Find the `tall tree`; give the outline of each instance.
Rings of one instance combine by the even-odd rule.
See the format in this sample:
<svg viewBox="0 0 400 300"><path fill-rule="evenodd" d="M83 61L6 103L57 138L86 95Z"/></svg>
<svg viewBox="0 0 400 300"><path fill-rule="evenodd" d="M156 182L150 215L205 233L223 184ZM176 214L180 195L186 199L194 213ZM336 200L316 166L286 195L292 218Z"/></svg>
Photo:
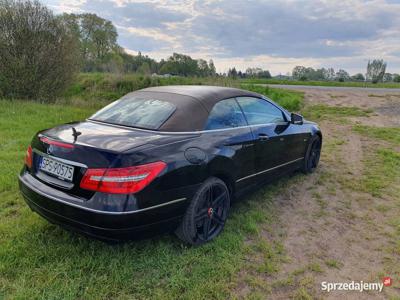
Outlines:
<svg viewBox="0 0 400 300"><path fill-rule="evenodd" d="M235 67L232 67L234 68L228 70L228 72L227 76L232 78L235 79L237 78L238 74L238 73Z"/></svg>
<svg viewBox="0 0 400 300"><path fill-rule="evenodd" d="M369 80L373 82L371 83L376 83L383 80L383 77L385 73L387 64L381 59L374 59L372 62L368 61L367 67L367 71L366 76L368 81Z"/></svg>
<svg viewBox="0 0 400 300"><path fill-rule="evenodd" d="M341 82L342 82L346 81L350 79L349 73L346 71L342 69L339 69L337 73L336 74L336 79Z"/></svg>
<svg viewBox="0 0 400 300"><path fill-rule="evenodd" d="M216 76L216 68L212 59L210 59L208 65L209 63L209 69L210 71L209 76Z"/></svg>
<svg viewBox="0 0 400 300"><path fill-rule="evenodd" d="M204 77L209 75L209 67L207 61L203 59L198 59L197 62L198 75Z"/></svg>
<svg viewBox="0 0 400 300"><path fill-rule="evenodd" d="M198 62L187 55L176 53L172 53L174 54L170 57L168 59L163 65L160 70L161 75L162 74L167 74L167 73L175 75L188 76L193 76L197 74L198 74Z"/></svg>
<svg viewBox="0 0 400 300"><path fill-rule="evenodd" d="M293 68L292 72L292 76L294 79L301 80L305 80L307 79L306 75L307 71L306 67L302 66L297 66Z"/></svg>
<svg viewBox="0 0 400 300"><path fill-rule="evenodd" d="M391 82L393 79L393 75L390 73L385 73L382 80L384 81L382 82Z"/></svg>
<svg viewBox="0 0 400 300"><path fill-rule="evenodd" d="M327 68L329 69L324 69L324 74L323 76L325 80L327 80L331 81L335 79L336 75L334 68Z"/></svg>
<svg viewBox="0 0 400 300"><path fill-rule="evenodd" d="M120 52L120 50L117 41L118 34L116 29L112 22L93 14L84 13L86 14L63 14L60 18L63 23L74 36L79 40L82 59L85 65L84 70L89 71L97 65L106 64L113 56L111 54Z"/></svg>

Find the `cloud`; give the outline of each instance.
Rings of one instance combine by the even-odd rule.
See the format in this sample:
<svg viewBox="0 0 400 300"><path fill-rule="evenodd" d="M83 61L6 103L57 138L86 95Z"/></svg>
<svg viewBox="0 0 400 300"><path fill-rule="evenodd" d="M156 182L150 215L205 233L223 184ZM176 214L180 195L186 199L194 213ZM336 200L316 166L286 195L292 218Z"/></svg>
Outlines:
<svg viewBox="0 0 400 300"><path fill-rule="evenodd" d="M199 11L224 11L222 15L215 13L205 14L197 18L193 24L192 30L197 34L207 35L216 45L224 47L226 56L242 56L267 54L274 56L301 57L323 57L359 55L361 50L344 42L376 39L382 30L391 28L398 13L387 10L378 9L374 6L371 10L355 11L358 6L341 6L333 7L329 4L311 2L290 1L250 2L239 1L227 2L223 1L211 6L199 5ZM353 1L356 5L359 1ZM351 12L355 13L350 17Z"/></svg>
<svg viewBox="0 0 400 300"><path fill-rule="evenodd" d="M90 1L86 1L80 8L86 11L100 12L114 22L123 25L140 28L157 28L164 27L166 23L182 22L191 15L186 14L186 13L171 9L149 2L131 2L119 0L118 1L106 0L92 0Z"/></svg>
<svg viewBox="0 0 400 300"><path fill-rule="evenodd" d="M400 3L396 1L374 0L322 1L288 0L275 1L205 0L146 0L45 0L44 2L57 12L92 12L111 20L117 27L119 34L119 43L128 50L145 52L158 58L167 56L174 52L186 53L195 57L213 58L219 71L224 71L231 66L244 67L248 65L265 67L276 73L285 73L298 64L320 67L336 66L347 69L351 72L358 72L365 68L367 59L376 57L388 60L388 69L400 72Z"/></svg>

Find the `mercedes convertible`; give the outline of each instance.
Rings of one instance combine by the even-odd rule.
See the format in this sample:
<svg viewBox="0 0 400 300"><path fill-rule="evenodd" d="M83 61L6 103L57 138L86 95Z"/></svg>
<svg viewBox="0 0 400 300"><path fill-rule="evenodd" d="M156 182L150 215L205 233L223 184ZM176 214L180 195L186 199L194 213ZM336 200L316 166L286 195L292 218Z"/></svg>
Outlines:
<svg viewBox="0 0 400 300"><path fill-rule="evenodd" d="M148 88L130 93L105 107L84 121L69 123L41 131L35 134L26 152L24 166L19 176L20 191L31 209L49 221L65 228L107 241L127 240L167 231L173 231L187 244L198 245L208 242L220 234L227 220L232 202L247 193L250 189L297 170L312 173L318 165L322 142L322 134L317 124L306 120L300 115L289 112L264 96L253 92L239 89L209 86L165 86Z"/></svg>

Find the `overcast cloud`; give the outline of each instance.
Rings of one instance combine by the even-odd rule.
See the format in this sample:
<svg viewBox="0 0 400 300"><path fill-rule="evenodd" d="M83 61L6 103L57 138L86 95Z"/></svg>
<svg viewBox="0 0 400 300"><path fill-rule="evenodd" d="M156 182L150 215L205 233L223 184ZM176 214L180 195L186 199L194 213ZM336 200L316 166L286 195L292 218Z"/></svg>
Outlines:
<svg viewBox="0 0 400 300"><path fill-rule="evenodd" d="M373 0L369 1L354 0L340 1L298 1L294 0L266 1L209 0L205 1L188 0L184 1L164 0L159 1L117 0L44 0L43 2L57 13L68 12L91 12L112 21L119 31L119 44L131 53L141 52L158 59L167 57L175 52L188 54L195 58L213 59L219 72L223 72L233 65L242 70L249 66L258 66L271 70L273 74L284 74L297 65L343 68L352 73L364 71L368 59L383 58L388 62L388 72L400 72L400 1Z"/></svg>

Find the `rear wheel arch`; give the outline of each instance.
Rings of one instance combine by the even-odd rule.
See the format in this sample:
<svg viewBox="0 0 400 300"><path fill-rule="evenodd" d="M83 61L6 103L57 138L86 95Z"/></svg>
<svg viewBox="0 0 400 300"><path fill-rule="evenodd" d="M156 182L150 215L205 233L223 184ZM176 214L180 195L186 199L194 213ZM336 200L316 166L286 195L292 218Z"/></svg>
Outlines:
<svg viewBox="0 0 400 300"><path fill-rule="evenodd" d="M229 193L231 197L234 195L235 191L235 187L233 178L228 173L224 172L217 172L213 174L210 174L210 177L215 177L223 181L226 185L229 191Z"/></svg>
<svg viewBox="0 0 400 300"><path fill-rule="evenodd" d="M319 136L321 142L322 144L322 135L321 131L317 131L315 134Z"/></svg>
<svg viewBox="0 0 400 300"><path fill-rule="evenodd" d="M220 179L225 183L229 190L231 196L233 196L235 191L234 177L233 174L228 173L234 171L235 169L234 162L230 159L226 157L222 156L219 156L209 163L208 170L208 177L215 177Z"/></svg>

